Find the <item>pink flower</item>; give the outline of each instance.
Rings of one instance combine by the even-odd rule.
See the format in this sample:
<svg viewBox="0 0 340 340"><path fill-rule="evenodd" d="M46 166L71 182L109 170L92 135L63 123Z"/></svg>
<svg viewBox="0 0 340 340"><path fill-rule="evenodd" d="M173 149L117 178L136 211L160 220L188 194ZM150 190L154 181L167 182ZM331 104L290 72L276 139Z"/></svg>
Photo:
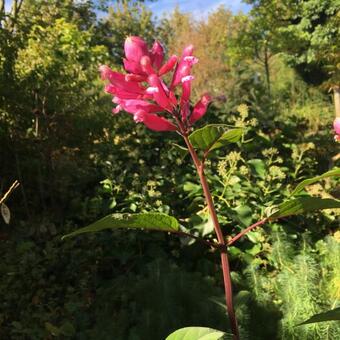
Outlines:
<svg viewBox="0 0 340 340"><path fill-rule="evenodd" d="M334 138L336 142L340 142L340 117L339 117L335 118L335 119L333 123L334 130L336 134Z"/></svg>
<svg viewBox="0 0 340 340"><path fill-rule="evenodd" d="M102 79L108 81L105 91L113 95L113 101L116 106L113 110L113 114L123 110L132 114L135 121L143 124L148 128L155 131L178 131L182 133L188 133L194 123L204 115L211 100L210 95L203 95L193 108L191 108L190 99L192 82L194 78L191 74L192 67L199 61L193 54L193 46L189 45L184 49L180 59L173 54L166 62L164 58L164 48L157 40L149 51L146 41L139 37L131 36L126 39L124 46L125 56L123 60L124 68L129 73L123 74L112 70L105 65L99 67ZM163 77L172 71L170 86L167 85ZM175 88L180 84L182 89L180 96Z"/></svg>
<svg viewBox="0 0 340 340"><path fill-rule="evenodd" d="M191 124L195 123L198 119L202 118L206 112L208 106L212 99L208 94L206 94L202 96L202 97L196 104L189 119L189 120Z"/></svg>
<svg viewBox="0 0 340 340"><path fill-rule="evenodd" d="M164 50L161 44L157 41L156 40L150 52L150 58L152 62L153 67L157 70L159 70L163 63L164 59Z"/></svg>

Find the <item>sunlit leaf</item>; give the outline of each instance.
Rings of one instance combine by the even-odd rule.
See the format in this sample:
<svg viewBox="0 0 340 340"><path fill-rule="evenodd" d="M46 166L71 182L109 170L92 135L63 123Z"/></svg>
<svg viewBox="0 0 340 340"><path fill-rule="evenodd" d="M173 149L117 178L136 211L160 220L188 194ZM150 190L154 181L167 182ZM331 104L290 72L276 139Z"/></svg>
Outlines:
<svg viewBox="0 0 340 340"><path fill-rule="evenodd" d="M266 174L267 170L266 171L266 166L263 160L259 159L252 159L247 162L259 177L264 178Z"/></svg>
<svg viewBox="0 0 340 340"><path fill-rule="evenodd" d="M243 132L243 128L228 129L228 126L224 125L215 124L211 124L204 127L193 132L189 137L190 141L195 148L208 152L212 150L220 148L230 143L236 143L241 139Z"/></svg>
<svg viewBox="0 0 340 340"><path fill-rule="evenodd" d="M232 335L224 333L224 332L217 330L209 328L203 327L185 327L187 328L182 328L177 330L169 335L166 339L167 340L217 340L232 339Z"/></svg>
<svg viewBox="0 0 340 340"><path fill-rule="evenodd" d="M299 197L294 199L284 202L276 207L271 207L271 213L267 215L269 219L275 219L298 214L315 211L319 210L328 209L340 208L340 200L332 199L324 199L316 197Z"/></svg>
<svg viewBox="0 0 340 340"><path fill-rule="evenodd" d="M293 196L299 193L300 192L307 186L328 177L340 176L340 168L335 168L321 175L311 178L305 180L298 184L295 189L291 192L291 196Z"/></svg>
<svg viewBox="0 0 340 340"><path fill-rule="evenodd" d="M130 229L146 229L153 230L166 231L170 232L179 230L179 223L175 218L170 216L163 213L139 213L135 214L113 214L109 215L86 227L77 230L69 234L63 236L62 239L63 239L85 233L92 233L107 229L117 229L121 228Z"/></svg>
<svg viewBox="0 0 340 340"><path fill-rule="evenodd" d="M308 324L313 323L324 322L329 321L333 321L340 320L340 307L318 314L312 316L312 317L305 321L299 324L300 325Z"/></svg>

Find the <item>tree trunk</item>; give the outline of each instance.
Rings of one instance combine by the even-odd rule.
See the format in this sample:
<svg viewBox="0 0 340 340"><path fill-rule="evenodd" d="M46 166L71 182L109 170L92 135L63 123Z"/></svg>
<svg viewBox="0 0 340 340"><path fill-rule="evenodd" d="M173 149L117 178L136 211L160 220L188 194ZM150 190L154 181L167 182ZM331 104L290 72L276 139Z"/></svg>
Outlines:
<svg viewBox="0 0 340 340"><path fill-rule="evenodd" d="M271 83L270 76L269 61L270 57L268 52L268 48L266 44L265 46L264 53L264 63L266 79L267 89L269 97L271 97Z"/></svg>

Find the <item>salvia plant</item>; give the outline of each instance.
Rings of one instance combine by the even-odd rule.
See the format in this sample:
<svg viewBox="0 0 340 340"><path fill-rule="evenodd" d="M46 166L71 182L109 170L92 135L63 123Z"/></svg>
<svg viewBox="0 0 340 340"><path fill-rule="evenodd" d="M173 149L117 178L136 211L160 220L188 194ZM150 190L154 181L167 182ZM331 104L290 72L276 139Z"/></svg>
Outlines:
<svg viewBox="0 0 340 340"><path fill-rule="evenodd" d="M146 42L140 37L131 36L126 39L124 47L125 52L124 67L127 73L123 74L112 70L107 65L99 66L102 79L106 81L105 91L113 96L113 103L116 104L113 113L123 111L130 114L136 123L142 123L149 129L162 133L175 132L183 139L186 147L181 147L181 151L190 154L202 187L206 203L216 236L216 241L199 238L203 242L219 251L222 270L226 304L229 320L231 334L226 334L220 331L203 327L189 327L180 329L169 335L167 339L220 339L225 338L240 339L239 332L233 304L233 297L228 252L228 248L248 232L268 222L292 215L323 209L340 208L340 201L329 198L321 198L308 196L304 190L306 186L327 177L340 175L340 169L336 168L316 177L304 180L292 191L288 200L276 206L267 209L265 218L246 228L236 235L225 235L218 219L213 200L205 173L205 167L207 158L213 151L231 143L241 143L247 126L236 126L232 128L222 124L210 124L195 130L193 125L204 116L212 99L208 94L203 94L196 104L192 105L190 100L192 83L194 78L191 72L198 60L193 54L193 46L189 45L184 49L181 58L173 54L166 62L164 48L157 40L149 50ZM149 230L157 230L198 239L182 226L176 218L159 212L149 212L132 214L111 214L88 226L77 230L63 237L75 236L82 233L95 232L105 229L126 228ZM334 127L338 136L338 122Z"/></svg>

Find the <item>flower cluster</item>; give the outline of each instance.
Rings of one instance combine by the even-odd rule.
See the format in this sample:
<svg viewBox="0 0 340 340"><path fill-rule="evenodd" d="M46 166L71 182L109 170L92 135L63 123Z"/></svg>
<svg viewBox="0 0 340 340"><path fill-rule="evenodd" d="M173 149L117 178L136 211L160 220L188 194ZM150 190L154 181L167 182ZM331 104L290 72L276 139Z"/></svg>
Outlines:
<svg viewBox="0 0 340 340"><path fill-rule="evenodd" d="M334 121L333 125L335 133L335 134L334 138L336 142L340 142L340 117L337 117Z"/></svg>
<svg viewBox="0 0 340 340"><path fill-rule="evenodd" d="M113 110L113 114L123 110L133 115L135 122L141 122L151 130L160 131L176 131L185 132L199 119L204 115L211 100L210 96L206 94L191 108L190 103L191 83L194 78L191 74L192 66L198 62L197 58L193 56L193 45L188 45L180 58L173 55L164 63L164 49L159 42L155 41L150 51L146 42L139 37L131 36L126 39L124 46L125 54L123 61L126 74L115 72L105 65L100 66L101 78L109 81L104 90L114 96L113 103L117 104ZM171 82L167 85L163 77L172 71ZM177 95L177 88L181 88L180 95Z"/></svg>

